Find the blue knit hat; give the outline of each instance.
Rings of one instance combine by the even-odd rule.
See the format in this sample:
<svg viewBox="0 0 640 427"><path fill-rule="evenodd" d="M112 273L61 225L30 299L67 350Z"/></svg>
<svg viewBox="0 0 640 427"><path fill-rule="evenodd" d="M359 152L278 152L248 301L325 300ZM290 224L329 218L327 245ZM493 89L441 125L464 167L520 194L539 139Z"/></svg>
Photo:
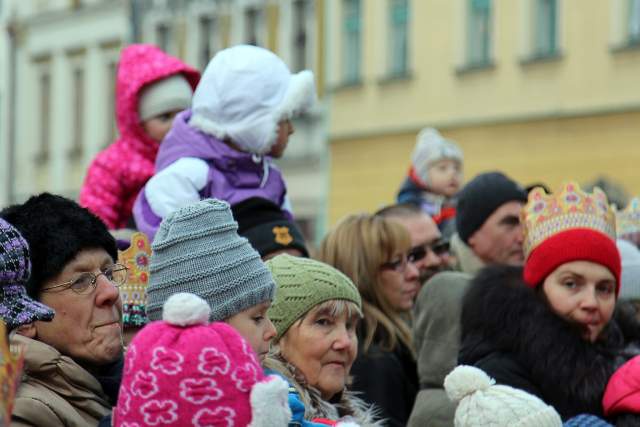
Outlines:
<svg viewBox="0 0 640 427"><path fill-rule="evenodd" d="M275 293L275 284L269 271L262 261L257 251L252 248L248 241L237 234L237 224L233 219L230 208L226 202L214 199L206 199L180 209L167 216L162 222L153 242L146 310L149 320L161 320L163 305L170 296L179 292L193 293L206 301L211 307L210 321L222 321L246 309L266 301L273 300Z"/></svg>

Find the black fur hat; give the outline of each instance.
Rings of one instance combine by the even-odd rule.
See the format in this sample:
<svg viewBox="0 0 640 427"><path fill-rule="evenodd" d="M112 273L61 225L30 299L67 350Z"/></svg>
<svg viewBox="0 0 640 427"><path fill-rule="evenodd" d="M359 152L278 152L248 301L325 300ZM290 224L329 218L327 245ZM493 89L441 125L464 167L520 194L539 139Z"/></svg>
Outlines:
<svg viewBox="0 0 640 427"><path fill-rule="evenodd" d="M0 216L12 224L23 236L27 241L30 247L32 266L31 276L26 285L28 295L37 299L40 287L46 281L59 274L70 261L80 252L85 249L102 248L116 261L117 257L116 243L103 222L89 211L70 199L48 193L42 193L28 199L25 203L11 206L0 211Z"/></svg>

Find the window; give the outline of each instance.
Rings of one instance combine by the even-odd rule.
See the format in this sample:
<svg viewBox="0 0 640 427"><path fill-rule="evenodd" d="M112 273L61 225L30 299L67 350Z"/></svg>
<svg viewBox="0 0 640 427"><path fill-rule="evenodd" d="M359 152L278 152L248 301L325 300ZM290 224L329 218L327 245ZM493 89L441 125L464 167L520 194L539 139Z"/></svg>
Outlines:
<svg viewBox="0 0 640 427"><path fill-rule="evenodd" d="M535 29L533 43L533 55L537 57L555 55L557 45L556 41L557 37L557 0L536 0L535 21Z"/></svg>
<svg viewBox="0 0 640 427"><path fill-rule="evenodd" d="M169 53L169 49L171 44L171 32L170 27L166 24L159 24L156 28L156 37L157 45L165 52Z"/></svg>
<svg viewBox="0 0 640 427"><path fill-rule="evenodd" d="M250 7L245 10L245 39L247 44L259 46L260 44L259 34L259 30L261 27L261 11L256 7Z"/></svg>
<svg viewBox="0 0 640 427"><path fill-rule="evenodd" d="M309 4L309 0L295 0L293 3L293 37L292 60L292 66L295 71L299 71L307 68L307 47L308 40L306 23Z"/></svg>
<svg viewBox="0 0 640 427"><path fill-rule="evenodd" d="M353 83L359 81L360 77L361 35L361 7L360 0L343 0L344 37L342 61L343 61L343 78L345 83Z"/></svg>
<svg viewBox="0 0 640 427"><path fill-rule="evenodd" d="M629 0L628 27L628 38L629 42L636 43L640 43L640 0Z"/></svg>
<svg viewBox="0 0 640 427"><path fill-rule="evenodd" d="M215 53L214 45L215 29L215 23L212 17L205 16L201 17L199 22L200 38L200 52L199 56L201 69L205 68Z"/></svg>
<svg viewBox="0 0 640 427"><path fill-rule="evenodd" d="M82 155L83 147L84 115L85 106L84 103L84 93L85 89L84 85L85 81L83 69L78 67L73 70L73 114L74 120L73 124L72 145L69 152L70 157L77 158Z"/></svg>
<svg viewBox="0 0 640 427"><path fill-rule="evenodd" d="M468 65L488 65L491 61L491 35L492 37L491 12L492 4L491 0L468 0L468 24L467 47L467 59Z"/></svg>
<svg viewBox="0 0 640 427"><path fill-rule="evenodd" d="M43 71L40 75L39 81L40 99L40 121L39 150L36 156L36 163L44 163L48 161L50 144L51 116L50 112L51 90L51 74L47 71Z"/></svg>
<svg viewBox="0 0 640 427"><path fill-rule="evenodd" d="M408 67L408 0L389 0L390 18L390 33L388 50L389 54L389 74L392 76L401 76L406 75Z"/></svg>

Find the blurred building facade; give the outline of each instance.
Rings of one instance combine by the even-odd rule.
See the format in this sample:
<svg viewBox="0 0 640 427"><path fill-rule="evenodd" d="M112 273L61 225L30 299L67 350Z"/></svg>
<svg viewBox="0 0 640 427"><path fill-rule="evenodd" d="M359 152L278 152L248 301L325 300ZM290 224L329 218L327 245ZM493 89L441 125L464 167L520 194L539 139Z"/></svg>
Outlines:
<svg viewBox="0 0 640 427"><path fill-rule="evenodd" d="M586 181L603 174L622 183L630 193L640 194L640 171L637 166L640 155L640 0L405 0L338 0L327 2L327 19L333 29L327 32L327 85L331 92L329 133L331 158L328 223L332 223L350 212L375 209L395 200L396 192L408 169L416 134L423 126L435 126L464 149L466 179L484 171L501 169L524 184L542 181L554 187L567 179Z"/></svg>
<svg viewBox="0 0 640 427"><path fill-rule="evenodd" d="M5 137L10 168L7 174L5 203L21 201L31 194L48 191L76 198L87 166L96 153L113 141L117 134L114 111L116 65L120 49L129 35L129 8L126 0L15 0L4 2L5 31L9 30L8 50L10 59L3 79L8 87L5 104L12 114L7 120Z"/></svg>
<svg viewBox="0 0 640 427"><path fill-rule="evenodd" d="M295 132L292 136L284 157L277 162L284 174L296 221L301 225L306 236L314 242L324 230L328 182L326 134L326 105L323 101L324 86L323 81L324 0L139 0L133 2L134 30L138 41L156 44L164 50L179 57L203 71L215 53L224 48L241 43L258 45L270 49L280 56L294 72L308 68L314 72L319 93L319 101L310 113L294 121Z"/></svg>
<svg viewBox="0 0 640 427"><path fill-rule="evenodd" d="M9 146L7 142L9 135L8 122L9 118L7 97L8 85L8 78L0 78L0 206L4 206L8 203L9 195L10 170L9 155ZM7 12L6 2L0 1L0 76L7 76L9 72L9 40L10 34L7 25L8 18L5 15Z"/></svg>

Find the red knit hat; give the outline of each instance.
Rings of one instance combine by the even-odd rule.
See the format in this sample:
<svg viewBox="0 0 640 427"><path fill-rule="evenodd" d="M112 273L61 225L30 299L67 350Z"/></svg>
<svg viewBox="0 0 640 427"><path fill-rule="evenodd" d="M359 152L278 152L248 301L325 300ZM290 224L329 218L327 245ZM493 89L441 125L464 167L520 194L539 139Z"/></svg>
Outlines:
<svg viewBox="0 0 640 427"><path fill-rule="evenodd" d="M537 188L530 192L528 202L522 211L522 221L525 225L525 235L524 248L526 259L524 270L524 280L530 287L536 287L550 274L562 264L580 260L593 262L608 268L616 279L616 296L620 289L621 259L615 241L615 217L604 193L597 188L590 194L583 192L576 183L567 183L554 195L547 195L543 189Z"/></svg>
<svg viewBox="0 0 640 427"><path fill-rule="evenodd" d="M527 284L534 287L541 283L550 274L562 264L578 260L594 262L608 268L616 279L616 296L620 287L621 259L616 244L609 236L595 230L584 228L576 228L557 233L548 238L533 250L527 259L524 268L524 279Z"/></svg>

